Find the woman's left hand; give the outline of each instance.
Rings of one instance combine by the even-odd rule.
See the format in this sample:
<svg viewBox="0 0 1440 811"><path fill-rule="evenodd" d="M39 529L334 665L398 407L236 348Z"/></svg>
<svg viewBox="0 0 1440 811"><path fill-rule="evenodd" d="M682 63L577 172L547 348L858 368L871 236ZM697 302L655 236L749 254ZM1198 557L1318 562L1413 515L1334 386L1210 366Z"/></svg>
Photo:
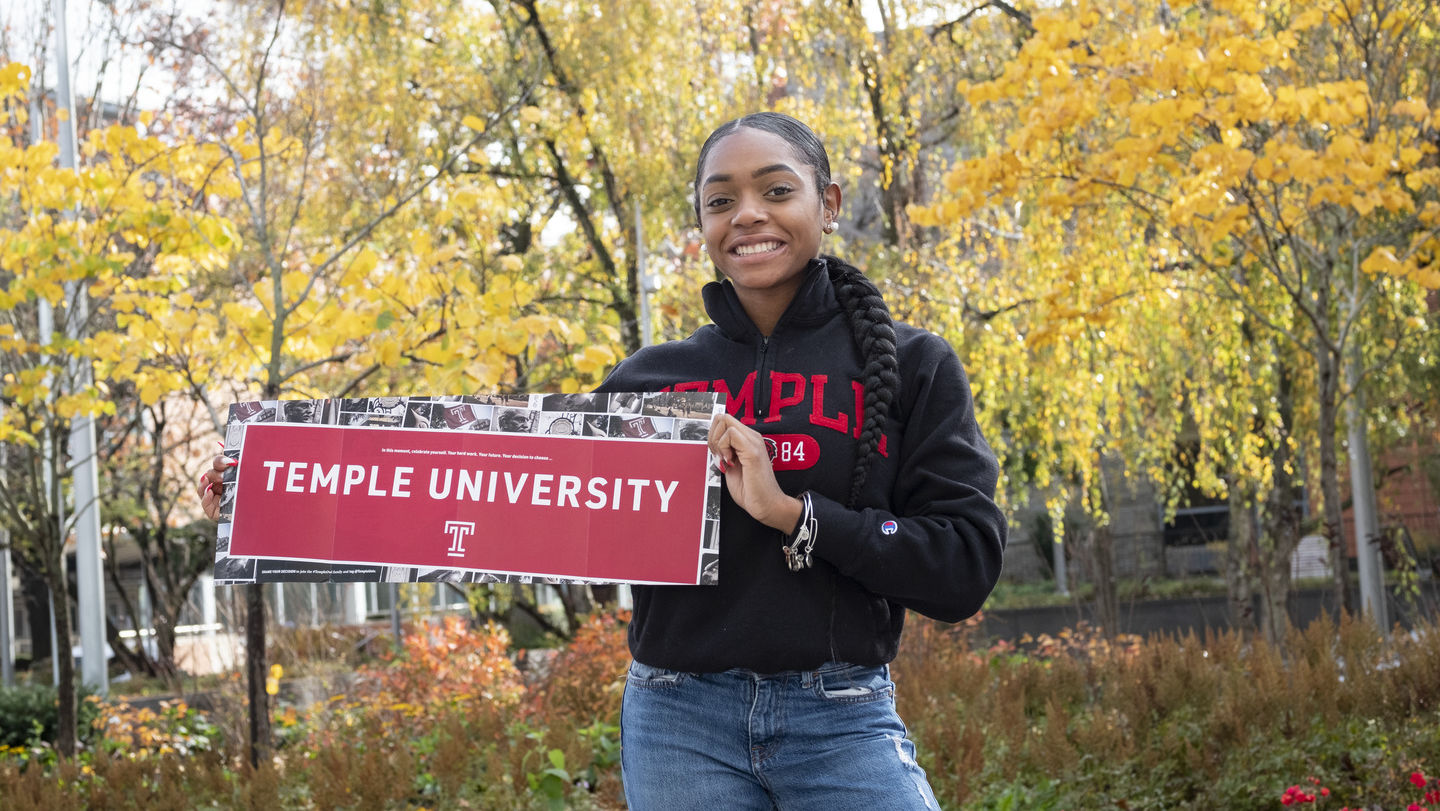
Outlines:
<svg viewBox="0 0 1440 811"><path fill-rule="evenodd" d="M732 499L757 521L786 533L793 531L804 509L800 500L783 492L776 480L764 436L729 414L721 414L712 420L708 436L708 448L719 460L719 466Z"/></svg>

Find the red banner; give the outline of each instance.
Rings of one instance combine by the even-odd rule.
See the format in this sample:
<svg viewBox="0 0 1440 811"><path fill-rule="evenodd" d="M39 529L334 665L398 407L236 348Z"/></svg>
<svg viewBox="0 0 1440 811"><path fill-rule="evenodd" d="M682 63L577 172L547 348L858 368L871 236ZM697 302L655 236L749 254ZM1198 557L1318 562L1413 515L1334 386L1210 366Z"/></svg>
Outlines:
<svg viewBox="0 0 1440 811"><path fill-rule="evenodd" d="M245 425L236 482L228 554L232 557L380 566L424 567L615 582L693 584L701 582L701 559L706 542L707 454L704 442L537 434L371 428L259 422Z"/></svg>

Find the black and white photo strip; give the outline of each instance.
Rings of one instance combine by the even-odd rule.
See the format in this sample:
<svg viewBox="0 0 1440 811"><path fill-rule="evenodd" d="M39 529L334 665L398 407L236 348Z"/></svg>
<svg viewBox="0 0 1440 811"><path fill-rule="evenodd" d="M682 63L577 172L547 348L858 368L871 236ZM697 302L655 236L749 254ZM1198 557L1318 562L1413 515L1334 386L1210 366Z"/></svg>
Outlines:
<svg viewBox="0 0 1440 811"><path fill-rule="evenodd" d="M558 435L628 439L706 442L712 416L725 412L723 396L707 392L664 392L656 393L564 394L501 394L252 401L232 404L226 426L224 456L238 462L246 424L273 423ZM220 504L214 575L216 584L284 582L507 583L604 583L609 581L459 569L330 563L230 556L229 543L236 488L227 486ZM720 488L719 472L711 465L707 477L705 528L702 534L701 584L718 583ZM234 485L238 466L232 466L224 473L225 484Z"/></svg>

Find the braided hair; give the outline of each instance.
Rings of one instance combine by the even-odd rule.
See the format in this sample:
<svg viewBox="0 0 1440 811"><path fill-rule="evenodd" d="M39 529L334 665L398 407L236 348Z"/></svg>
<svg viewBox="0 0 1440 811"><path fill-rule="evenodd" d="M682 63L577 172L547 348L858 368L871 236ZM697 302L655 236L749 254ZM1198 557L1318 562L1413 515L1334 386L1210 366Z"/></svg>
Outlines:
<svg viewBox="0 0 1440 811"><path fill-rule="evenodd" d="M854 339L864 358L862 378L864 418L858 442L855 465L847 505L854 507L865 484L871 464L879 451L887 421L898 394L900 381L893 320L878 288L857 268L835 257L824 257L828 273L838 300L849 318Z"/></svg>
<svg viewBox="0 0 1440 811"><path fill-rule="evenodd" d="M839 302L849 318L853 337L864 359L862 378L864 419L859 437L847 506L856 507L883 438L885 427L900 386L893 320L878 288L857 268L837 258L828 256L822 258ZM828 154L818 136L805 124L789 116L772 112L758 112L724 123L713 131L703 144L696 162L694 205L698 222L700 211L699 189L706 159L716 144L742 127L764 131L782 137L813 172L817 194L822 198L832 181Z"/></svg>

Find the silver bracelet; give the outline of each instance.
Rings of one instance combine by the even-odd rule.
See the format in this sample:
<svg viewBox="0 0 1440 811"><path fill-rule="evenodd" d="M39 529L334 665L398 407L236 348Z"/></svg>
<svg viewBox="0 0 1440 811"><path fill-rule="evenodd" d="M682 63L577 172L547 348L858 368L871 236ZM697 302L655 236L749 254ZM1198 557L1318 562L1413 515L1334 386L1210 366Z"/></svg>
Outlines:
<svg viewBox="0 0 1440 811"><path fill-rule="evenodd" d="M814 516L812 499L810 492L806 491L800 497L803 506L798 528L790 542L782 547L789 570L797 572L810 567L813 563L811 554L818 534L818 526Z"/></svg>

